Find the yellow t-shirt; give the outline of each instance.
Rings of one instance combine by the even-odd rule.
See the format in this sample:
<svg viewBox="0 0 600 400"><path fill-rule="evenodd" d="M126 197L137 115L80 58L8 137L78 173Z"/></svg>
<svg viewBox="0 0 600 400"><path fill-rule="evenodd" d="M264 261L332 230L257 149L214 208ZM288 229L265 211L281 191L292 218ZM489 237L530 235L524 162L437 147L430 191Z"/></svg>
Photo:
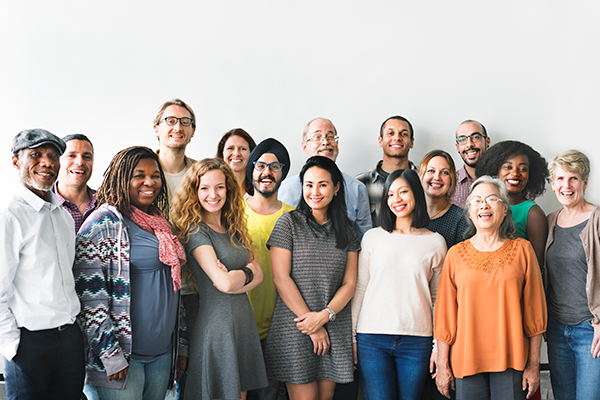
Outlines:
<svg viewBox="0 0 600 400"><path fill-rule="evenodd" d="M254 314L260 339L261 340L265 339L267 335L275 305L277 292L273 280L273 275L271 265L270 251L267 249L266 244L277 221L284 213L294 210L296 208L282 202L282 206L280 210L274 214L270 215L260 215L253 211L245 201L245 211L248 217L247 221L249 234L253 242L255 256L263 271L264 277L263 283L251 291L247 292Z"/></svg>

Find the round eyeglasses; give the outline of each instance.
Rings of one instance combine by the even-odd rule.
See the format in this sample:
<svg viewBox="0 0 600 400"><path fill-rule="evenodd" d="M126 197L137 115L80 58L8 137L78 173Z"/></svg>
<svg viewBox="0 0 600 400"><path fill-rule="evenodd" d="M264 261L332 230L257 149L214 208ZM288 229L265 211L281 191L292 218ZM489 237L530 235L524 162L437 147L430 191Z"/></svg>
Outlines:
<svg viewBox="0 0 600 400"><path fill-rule="evenodd" d="M164 121L169 126L173 126L179 121L180 125L186 127L191 126L193 123L192 119L187 117L178 118L176 117L171 116L163 118L161 122Z"/></svg>
<svg viewBox="0 0 600 400"><path fill-rule="evenodd" d="M482 139L487 137L488 136L478 133L474 133L468 136L462 135L456 138L456 143L459 144L466 144L469 139L470 139L472 143L477 143L481 141Z"/></svg>

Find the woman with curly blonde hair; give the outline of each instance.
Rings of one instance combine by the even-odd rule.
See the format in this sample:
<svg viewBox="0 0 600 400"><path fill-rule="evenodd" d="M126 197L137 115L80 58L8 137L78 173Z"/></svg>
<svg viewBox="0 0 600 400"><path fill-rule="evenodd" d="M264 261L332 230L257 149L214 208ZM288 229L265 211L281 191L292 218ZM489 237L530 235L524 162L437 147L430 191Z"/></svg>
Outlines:
<svg viewBox="0 0 600 400"><path fill-rule="evenodd" d="M230 167L222 160L210 158L197 162L188 170L179 189L175 195L171 216L171 221L188 254L188 264L198 285L199 293L199 308L196 326L192 329L189 378L186 385L185 399L246 399L246 391L267 386L267 380L259 338L252 310L246 292L261 284L263 280L262 270L252 254L251 241L247 229L242 195L234 174Z"/></svg>

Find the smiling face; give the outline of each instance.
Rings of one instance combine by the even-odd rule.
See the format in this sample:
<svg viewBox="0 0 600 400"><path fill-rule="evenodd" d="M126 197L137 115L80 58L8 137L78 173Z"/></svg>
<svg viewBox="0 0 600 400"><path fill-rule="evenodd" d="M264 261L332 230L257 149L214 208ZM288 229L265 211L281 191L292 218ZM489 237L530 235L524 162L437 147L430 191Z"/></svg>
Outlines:
<svg viewBox="0 0 600 400"><path fill-rule="evenodd" d="M477 161L478 161L484 151L486 151L490 143L490 137L483 137L484 131L480 124L476 122L465 122L459 126L456 133L456 137L462 136L469 137L474 133L478 133L482 136L482 140L476 141L469 139L464 144L456 144L457 151L466 165L475 169Z"/></svg>
<svg viewBox="0 0 600 400"><path fill-rule="evenodd" d="M508 205L502 202L500 193L496 185L489 183L481 183L474 188L470 196L470 201L479 200L479 205L474 205L469 202L469 217L475 226L478 232L480 231L499 232L500 227L508 211ZM489 203L485 201L489 198L494 199L499 199L499 201Z"/></svg>
<svg viewBox="0 0 600 400"><path fill-rule="evenodd" d="M155 126L155 133L161 145L167 148L184 150L194 135L195 129L193 125L185 127L178 121L175 125L169 126L163 118L169 117L184 118L182 117L192 118L190 112L184 107L176 105L169 105L164 111L161 118L161 122Z"/></svg>
<svg viewBox="0 0 600 400"><path fill-rule="evenodd" d="M340 184L334 185L330 173L324 169L315 166L315 167L308 168L304 174L303 187L303 196L306 203L314 211L312 212L319 211L326 213L331 202L334 196L340 188Z"/></svg>
<svg viewBox="0 0 600 400"><path fill-rule="evenodd" d="M203 213L220 213L227 200L226 178L222 171L218 169L214 169L207 172L201 177L198 190L198 198L203 211Z"/></svg>
<svg viewBox="0 0 600 400"><path fill-rule="evenodd" d="M415 201L414 194L410 186L406 180L402 178L397 178L390 186L387 195L387 203L392 213L396 215L396 218L411 218L415 208Z"/></svg>
<svg viewBox="0 0 600 400"><path fill-rule="evenodd" d="M252 179L253 177L253 184L255 191L265 197L270 197L276 193L282 181L283 169L282 169L277 172L272 172L270 168L266 168L262 171L259 171L255 168L253 168ZM268 164L274 162L279 162L276 156L271 153L264 153L256 162L263 162Z"/></svg>
<svg viewBox="0 0 600 400"><path fill-rule="evenodd" d="M69 186L80 188L85 187L91 177L93 169L94 157L93 149L91 143L85 140L80 140L74 139L66 142L66 149L60 158L60 164L59 181Z"/></svg>
<svg viewBox="0 0 600 400"><path fill-rule="evenodd" d="M306 137L303 138L302 147L304 152L310 157L317 155L327 157L334 161L336 161L339 151L338 143L334 141L329 141L325 138L336 136L336 129L330 121L322 119L317 119L311 122L307 130ZM322 140L318 142L307 141L305 140L320 136Z"/></svg>
<svg viewBox="0 0 600 400"><path fill-rule="evenodd" d="M140 160L134 169L130 182L129 192L130 204L136 207L147 214L150 207L161 192L162 184L160 172L157 162L154 159L146 158Z"/></svg>
<svg viewBox="0 0 600 400"><path fill-rule="evenodd" d="M42 199L48 200L48 194L57 178L59 170L59 152L54 146L47 144L34 148L27 148L20 151L18 156L12 156L13 167L19 170L20 178L22 184Z"/></svg>
<svg viewBox="0 0 600 400"><path fill-rule="evenodd" d="M525 188L528 182L529 174L529 160L526 154L520 154L512 156L502 164L498 173L498 177L506 186L510 196L519 195Z"/></svg>
<svg viewBox="0 0 600 400"><path fill-rule="evenodd" d="M382 129L380 137L378 138L379 144L383 151L384 156L390 157L401 158L407 157L410 150L414 144L414 138L411 138L411 133L409 124L405 121L396 119L390 119L385 124Z"/></svg>
<svg viewBox="0 0 600 400"><path fill-rule="evenodd" d="M237 135L232 135L226 140L223 152L223 159L231 168L235 172L245 172L248 158L250 154L250 147L247 141L243 138Z"/></svg>
<svg viewBox="0 0 600 400"><path fill-rule="evenodd" d="M449 164L445 158L438 156L431 159L427 165L425 172L421 181L426 196L434 198L443 197L447 196L449 190L451 185L451 172Z"/></svg>
<svg viewBox="0 0 600 400"><path fill-rule="evenodd" d="M565 170L558 164L555 168L551 184L554 192L559 202L566 207L575 207L585 202L584 193L587 187L588 179L582 180L580 174L571 172Z"/></svg>

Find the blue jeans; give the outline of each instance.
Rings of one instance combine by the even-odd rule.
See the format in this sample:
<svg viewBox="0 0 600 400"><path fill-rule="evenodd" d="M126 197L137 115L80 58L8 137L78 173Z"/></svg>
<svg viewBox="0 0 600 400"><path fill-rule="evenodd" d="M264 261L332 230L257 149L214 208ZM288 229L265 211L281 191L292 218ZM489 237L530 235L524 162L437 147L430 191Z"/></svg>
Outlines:
<svg viewBox="0 0 600 400"><path fill-rule="evenodd" d="M573 400L581 400L598 398L600 391L600 358L593 358L590 352L594 333L594 329L590 322L586 322L572 326L562 324L549 314L547 332L548 353L551 381L555 399L560 400L566 399Z"/></svg>
<svg viewBox="0 0 600 400"><path fill-rule="evenodd" d="M432 337L425 337L401 335L371 334L357 333L358 369L366 400L419 400L428 371L429 362L432 350Z"/></svg>
<svg viewBox="0 0 600 400"><path fill-rule="evenodd" d="M164 400L168 386L171 368L171 351L167 353L150 360L146 360L130 359L129 369L124 390L116 389L112 389L96 386L96 390L100 400Z"/></svg>

